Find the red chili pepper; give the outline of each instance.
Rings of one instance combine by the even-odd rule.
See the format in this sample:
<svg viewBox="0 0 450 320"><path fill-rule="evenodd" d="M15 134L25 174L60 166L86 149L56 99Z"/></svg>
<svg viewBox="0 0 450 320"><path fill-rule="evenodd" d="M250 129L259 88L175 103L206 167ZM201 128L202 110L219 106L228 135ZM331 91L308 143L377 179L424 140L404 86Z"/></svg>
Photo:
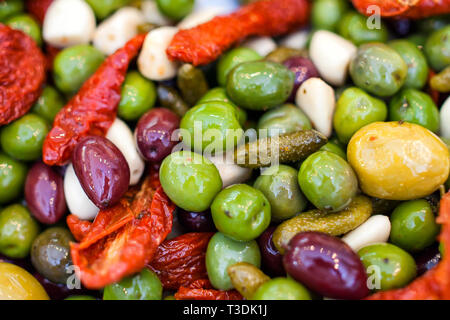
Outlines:
<svg viewBox="0 0 450 320"><path fill-rule="evenodd" d="M36 18L41 25L43 24L46 12L49 7L54 0L26 0L26 10Z"/></svg>
<svg viewBox="0 0 450 320"><path fill-rule="evenodd" d="M196 280L206 278L207 274L205 262L206 250L210 239L214 233L187 233L173 239L164 241L158 248L154 257L148 267L157 274L163 285L164 289L172 290L176 290L181 286L187 287Z"/></svg>
<svg viewBox="0 0 450 320"><path fill-rule="evenodd" d="M243 300L242 296L239 292L235 290L231 290L225 291L212 289L212 287L209 280L203 279L196 281L187 287L180 287L178 291L174 295L176 300Z"/></svg>
<svg viewBox="0 0 450 320"><path fill-rule="evenodd" d="M75 239L79 242L80 242L86 237L90 230L92 223L89 221L79 219L76 215L72 214L71 214L66 217L66 222L69 228Z"/></svg>
<svg viewBox="0 0 450 320"><path fill-rule="evenodd" d="M264 36L274 36L286 33L306 24L308 21L310 9L310 4L308 0L262 0L250 4L241 8L235 12L229 15L216 17L210 21L191 29L181 30L175 35L167 50L168 56L174 60L179 60L196 65L203 65L214 61L225 51L233 45L249 36L257 35Z"/></svg>
<svg viewBox="0 0 450 320"><path fill-rule="evenodd" d="M450 254L445 254L440 263L435 267L415 280L410 284L404 288L395 290L380 292L368 297L369 300L450 300ZM450 191L441 199L439 216L437 220L438 223L442 224L442 230L440 236L440 240L444 245L445 250L449 250L450 246Z"/></svg>
<svg viewBox="0 0 450 320"><path fill-rule="evenodd" d="M121 98L121 86L124 80L129 64L139 52L145 38L144 34L137 36L131 40L123 47L107 58L99 68L83 85L80 90L56 116L52 129L45 139L43 149L43 159L46 164L51 165L63 165L69 160L72 152L78 141L82 138L89 135L105 135L116 117L116 110Z"/></svg>
<svg viewBox="0 0 450 320"><path fill-rule="evenodd" d="M158 182L153 180L154 175L148 177L143 183L140 189L136 188L130 189L117 205L109 209L100 211L93 223L89 226L88 231L82 238L82 243L71 243L71 253L73 262L78 268L81 281L88 289L99 289L109 284L119 281L124 277L140 271L153 259L158 247L171 231L172 225L172 214L175 208L163 191ZM81 226L78 230L82 230L77 236L85 233ZM72 224L71 230L77 230Z"/></svg>
<svg viewBox="0 0 450 320"><path fill-rule="evenodd" d="M33 39L21 31L15 30L0 23L0 126L11 122L24 115L32 106L35 101L39 98L45 79L45 58Z"/></svg>
<svg viewBox="0 0 450 320"><path fill-rule="evenodd" d="M383 17L396 17L416 19L424 18L436 15L441 15L450 13L450 0L412 0L408 1L402 0L353 0L353 4L357 10L363 14L368 15L376 14L375 8L379 8L379 14Z"/></svg>

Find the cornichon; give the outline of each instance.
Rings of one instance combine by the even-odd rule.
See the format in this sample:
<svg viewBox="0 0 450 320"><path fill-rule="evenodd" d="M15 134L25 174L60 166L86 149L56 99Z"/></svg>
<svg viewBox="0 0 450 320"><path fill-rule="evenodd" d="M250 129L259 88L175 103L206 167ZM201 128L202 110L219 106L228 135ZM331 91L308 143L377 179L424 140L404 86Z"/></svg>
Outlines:
<svg viewBox="0 0 450 320"><path fill-rule="evenodd" d="M175 113L182 118L189 109L189 107L184 101L179 94L176 89L165 85L158 85L157 90L158 100L162 106L171 110Z"/></svg>
<svg viewBox="0 0 450 320"><path fill-rule="evenodd" d="M178 70L177 81L177 85L181 92L183 98L186 103L190 106L194 105L208 92L209 88L208 83L203 72L199 69L190 64L185 64Z"/></svg>
<svg viewBox="0 0 450 320"><path fill-rule="evenodd" d="M292 57L297 56L304 57L308 57L307 50L289 48L287 47L279 47L273 51L266 56L265 59L266 60L278 63L282 63L286 60Z"/></svg>
<svg viewBox="0 0 450 320"><path fill-rule="evenodd" d="M334 236L342 235L356 228L368 219L372 213L372 202L368 197L362 196L356 196L347 208L338 212L332 213L328 213L317 209L305 212L284 222L277 227L273 235L273 242L279 251L283 254L285 247L294 236L300 232L313 231L322 232Z"/></svg>
<svg viewBox="0 0 450 320"><path fill-rule="evenodd" d="M264 274L260 269L249 263L244 262L240 262L235 264L228 267L227 272L235 289L242 294L242 296L248 300L252 298L257 289L264 283L270 280L270 277Z"/></svg>
<svg viewBox="0 0 450 320"><path fill-rule="evenodd" d="M261 138L255 141L244 144L238 147L235 152L235 161L239 166L249 168L256 168L274 165L277 160L280 163L286 163L295 162L303 159L320 149L323 145L327 143L327 138L322 134L315 130L311 129L267 138Z"/></svg>
<svg viewBox="0 0 450 320"><path fill-rule="evenodd" d="M432 77L430 81L430 85L432 89L442 93L450 92L450 66L448 66L438 74Z"/></svg>

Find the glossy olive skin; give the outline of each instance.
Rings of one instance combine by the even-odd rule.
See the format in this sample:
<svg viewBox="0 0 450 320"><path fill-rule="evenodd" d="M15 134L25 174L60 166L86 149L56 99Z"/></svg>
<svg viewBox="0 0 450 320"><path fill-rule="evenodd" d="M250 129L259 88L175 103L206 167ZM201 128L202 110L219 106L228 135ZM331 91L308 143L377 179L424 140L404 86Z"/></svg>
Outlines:
<svg viewBox="0 0 450 320"><path fill-rule="evenodd" d="M86 1L92 8L97 18L102 19L106 18L109 15L114 11L128 4L130 0L86 0Z"/></svg>
<svg viewBox="0 0 450 320"><path fill-rule="evenodd" d="M262 269L271 276L284 276L286 273L283 266L282 257L281 253L278 251L272 241L273 236L276 226L269 226L261 235L258 239L257 239L261 254Z"/></svg>
<svg viewBox="0 0 450 320"><path fill-rule="evenodd" d="M211 211L214 223L217 229L228 237L238 241L249 241L255 239L269 226L271 218L271 207L269 202L261 191L245 184L235 184L224 189L216 196L211 206Z"/></svg>
<svg viewBox="0 0 450 320"><path fill-rule="evenodd" d="M422 52L417 46L417 45L407 40L395 40L389 42L389 46L398 52L403 59L406 63L408 67L408 73L404 84L404 88L412 88L419 89L423 88L426 83L429 69L425 55Z"/></svg>
<svg viewBox="0 0 450 320"><path fill-rule="evenodd" d="M391 223L391 227L390 242L409 252L417 252L422 250L434 243L439 232L439 227L436 223L434 214L430 205L426 200L411 200L413 201L404 202L397 206L390 217Z"/></svg>
<svg viewBox="0 0 450 320"><path fill-rule="evenodd" d="M212 151L220 153L235 147L241 138L243 134L238 118L237 111L233 106L225 102L217 101L210 101L198 105L189 110L182 119L180 124L181 134L184 143L195 150L200 150L211 153ZM202 135L195 134L201 130Z"/></svg>
<svg viewBox="0 0 450 320"><path fill-rule="evenodd" d="M3 22L8 18L24 11L24 1L22 0L9 0L7 1L2 1L0 4L0 22Z"/></svg>
<svg viewBox="0 0 450 320"><path fill-rule="evenodd" d="M344 150L344 149L340 144L329 141L325 145L320 148L321 151L326 151L334 153L342 158L342 159L347 160L346 153Z"/></svg>
<svg viewBox="0 0 450 320"><path fill-rule="evenodd" d="M102 52L90 45L81 44L69 47L63 50L57 54L54 60L53 67L54 72L53 77L56 87L64 93L70 95L76 93L82 85L97 69L102 63L104 59L104 56Z"/></svg>
<svg viewBox="0 0 450 320"><path fill-rule="evenodd" d="M307 130L312 128L311 122L301 109L292 104L285 104L283 105L272 109L267 111L259 118L258 125L258 131L261 132L260 130L267 130L267 136L270 137L276 135L280 135L302 130Z"/></svg>
<svg viewBox="0 0 450 320"><path fill-rule="evenodd" d="M160 179L162 187L167 195L176 205L185 210L199 212L207 210L210 206L215 196L222 188L222 181L219 172L213 163L199 154L187 151L174 152L163 160L160 169Z"/></svg>
<svg viewBox="0 0 450 320"><path fill-rule="evenodd" d="M25 199L31 212L36 219L42 223L47 224L54 224L62 218L67 209L65 199L63 185L63 178L50 167L40 162L38 162L29 170L25 185Z"/></svg>
<svg viewBox="0 0 450 320"><path fill-rule="evenodd" d="M49 129L47 122L39 116L34 114L26 114L26 115L2 128L0 135L0 140L3 151L15 159L25 161L32 161L38 159L42 153L42 146Z"/></svg>
<svg viewBox="0 0 450 320"><path fill-rule="evenodd" d="M410 200L428 196L447 180L450 168L448 148L439 138L430 131L418 125L405 122L375 122L364 127L355 133L349 143L347 150L347 157L350 164L357 174L360 186L364 193L373 197L390 200Z"/></svg>
<svg viewBox="0 0 450 320"><path fill-rule="evenodd" d="M52 282L65 284L68 278L71 274L68 269L72 264L70 252L70 247L69 243L74 240L69 230L61 227L51 227L40 234L33 242L31 253L31 260L33 265L37 271Z"/></svg>
<svg viewBox="0 0 450 320"><path fill-rule="evenodd" d="M208 232L217 231L213 221L210 211L196 212L189 211L178 209L177 216L179 221L181 225L191 232Z"/></svg>
<svg viewBox="0 0 450 320"><path fill-rule="evenodd" d="M311 14L312 26L316 29L324 29L334 31L338 25L345 13L349 8L349 3L345 0L315 0L312 5Z"/></svg>
<svg viewBox="0 0 450 320"><path fill-rule="evenodd" d="M43 90L41 95L32 108L31 111L35 113L43 118L51 124L53 121L56 115L61 109L64 105L65 101L61 95L54 87L47 85Z"/></svg>
<svg viewBox="0 0 450 320"><path fill-rule="evenodd" d="M39 283L32 275L25 270L15 265L8 263L0 262L0 300L49 300L49 298L43 287Z"/></svg>
<svg viewBox="0 0 450 320"><path fill-rule="evenodd" d="M136 137L137 146L140 153L145 159L151 162L161 162L166 156L170 154L173 148L177 143L177 139L173 137L174 131L179 128L180 120L178 116L170 110L163 108L155 108L143 115L138 122L135 133Z"/></svg>
<svg viewBox="0 0 450 320"><path fill-rule="evenodd" d="M298 171L293 168L286 165L271 166L261 175L257 179L254 184L254 187L262 192L270 202L272 221L282 221L288 219L301 212L307 207L307 201L298 184Z"/></svg>
<svg viewBox="0 0 450 320"><path fill-rule="evenodd" d="M26 165L18 161L3 153L0 153L0 204L4 204L8 203L17 199L22 192L26 177L27 173L27 169Z"/></svg>
<svg viewBox="0 0 450 320"><path fill-rule="evenodd" d="M361 299L368 295L369 292L366 283L367 277L363 266L357 254L353 252L350 247L338 238L321 233L315 232L304 232L298 234L289 242L287 250L283 258L284 266L288 274L298 281L302 283L315 292L327 297L338 299Z"/></svg>
<svg viewBox="0 0 450 320"><path fill-rule="evenodd" d="M313 63L309 58L301 57L291 57L284 61L283 64L285 66L294 73L295 77L294 81L294 85L289 99L291 102L295 101L295 96L298 89L304 81L310 78L315 77L319 77L319 73Z"/></svg>
<svg viewBox="0 0 450 320"><path fill-rule="evenodd" d="M311 297L307 289L302 285L296 281L290 278L274 278L263 284L262 284L254 294L252 300L311 300Z"/></svg>
<svg viewBox="0 0 450 320"><path fill-rule="evenodd" d="M338 30L340 35L347 39L351 41L356 45L359 46L359 45L371 42L386 42L388 38L388 32L387 27L384 22L381 22L379 27L370 29L368 25L367 17L359 13L352 11L350 11L344 15L338 26Z"/></svg>
<svg viewBox="0 0 450 320"><path fill-rule="evenodd" d="M386 290L403 287L415 278L417 272L414 259L405 251L394 245L387 243L381 243L367 246L359 250L358 253L362 262L367 270L369 278L373 277L374 283L375 285L378 281L380 285L379 288L370 288L376 290ZM379 272L372 270L375 266L379 268Z"/></svg>
<svg viewBox="0 0 450 320"><path fill-rule="evenodd" d="M27 208L19 204L15 204L7 207L0 212L0 253L12 258L24 258L28 256L33 243L39 232L39 226L35 219L31 215Z"/></svg>
<svg viewBox="0 0 450 320"><path fill-rule="evenodd" d="M208 277L214 287L221 290L228 290L233 288L231 281L227 272L228 267L239 262L247 262L259 268L261 261L261 255L256 241L243 242L233 240L218 231L211 239L208 245L206 253L206 268L208 273Z"/></svg>
<svg viewBox="0 0 450 320"><path fill-rule="evenodd" d="M384 121L387 117L388 110L386 104L381 100L371 96L359 88L351 87L344 91L337 102L336 110L333 119L334 128L338 136L340 142L347 144L355 132L366 125L373 122L380 121Z"/></svg>
<svg viewBox="0 0 450 320"><path fill-rule="evenodd" d="M14 16L7 21L6 24L7 25L14 29L19 30L23 32L29 36L35 41L38 46L42 46L42 41L41 28L36 20L31 16L27 14L22 14L20 15Z"/></svg>
<svg viewBox="0 0 450 320"><path fill-rule="evenodd" d="M79 141L74 150L72 157L73 168L86 194L95 205L102 209L109 207L117 203L128 189L130 178L130 171L129 166L125 158L121 152L112 142L105 138L100 136L88 136Z"/></svg>
<svg viewBox="0 0 450 320"><path fill-rule="evenodd" d="M226 87L227 93L231 100L241 107L252 110L263 110L271 108L281 104L287 100L291 93L293 88L295 78L294 73L282 65L277 63L266 61L254 61L252 62L245 62L239 65L232 70L229 75Z"/></svg>
<svg viewBox="0 0 450 320"><path fill-rule="evenodd" d="M228 75L232 69L241 63L251 61L255 61L263 58L254 50L249 48L243 47L238 47L227 52L220 58L217 67L217 78L218 84L222 87L226 85Z"/></svg>
<svg viewBox="0 0 450 320"><path fill-rule="evenodd" d="M103 300L161 300L163 288L161 282L153 271L146 268L144 268L139 274L122 279L120 282L106 286L103 295Z"/></svg>
<svg viewBox="0 0 450 320"><path fill-rule="evenodd" d="M425 44L425 52L429 63L432 68L436 71L440 71L450 64L450 25L447 26L435 31L429 36L427 41Z"/></svg>
<svg viewBox="0 0 450 320"><path fill-rule="evenodd" d="M194 0L157 0L158 9L165 15L170 18L175 20L179 20L189 14L193 8L194 4Z"/></svg>
<svg viewBox="0 0 450 320"><path fill-rule="evenodd" d="M382 43L369 43L359 47L356 55L350 63L350 74L353 81L358 87L368 92L381 97L386 97L395 94L402 86L405 82L408 70L407 65L399 54L392 48Z"/></svg>
<svg viewBox="0 0 450 320"><path fill-rule="evenodd" d="M351 202L357 191L358 187L358 182L355 173L348 163L336 154L326 151L319 151L307 158L302 164L298 176L298 181L301 189L308 200L321 210L334 211L338 211L344 208Z"/></svg>
<svg viewBox="0 0 450 320"><path fill-rule="evenodd" d="M141 116L154 106L156 99L156 88L153 82L145 78L137 71L132 71L127 74L122 86L121 97L117 112L120 118L130 121L138 120Z"/></svg>
<svg viewBox="0 0 450 320"><path fill-rule="evenodd" d="M395 121L405 121L423 126L429 130L436 133L439 131L440 121L439 111L435 104L429 95L421 91L414 89L403 89L392 98L389 105L389 119Z"/></svg>

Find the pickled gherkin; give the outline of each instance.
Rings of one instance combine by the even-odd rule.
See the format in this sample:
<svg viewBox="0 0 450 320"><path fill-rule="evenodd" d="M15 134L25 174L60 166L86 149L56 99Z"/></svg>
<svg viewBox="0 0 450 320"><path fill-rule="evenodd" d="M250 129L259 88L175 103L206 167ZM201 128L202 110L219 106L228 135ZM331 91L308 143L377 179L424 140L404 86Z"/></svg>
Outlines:
<svg viewBox="0 0 450 320"><path fill-rule="evenodd" d="M234 288L242 294L245 299L251 299L253 295L260 286L264 283L270 280L270 277L264 274L260 269L249 263L244 262L240 262L235 264L228 267L227 272L230 278Z"/></svg>
<svg viewBox="0 0 450 320"><path fill-rule="evenodd" d="M295 162L304 159L311 154L317 151L327 143L327 138L319 132L311 129L267 138L259 138L258 140L239 146L235 152L235 163L242 167L251 168L267 167L275 164L275 162L286 163Z"/></svg>
<svg viewBox="0 0 450 320"><path fill-rule="evenodd" d="M317 209L305 212L284 222L278 226L273 235L273 242L280 252L284 254L284 248L295 235L301 232L311 231L322 232L334 236L338 236L347 233L356 228L368 219L372 213L372 201L367 197L359 195L355 197L348 207L338 212L333 213L329 213Z"/></svg>
<svg viewBox="0 0 450 320"><path fill-rule="evenodd" d="M165 85L159 85L157 89L157 94L160 104L164 107L169 109L175 113L182 118L189 109L189 107L179 94L176 89Z"/></svg>

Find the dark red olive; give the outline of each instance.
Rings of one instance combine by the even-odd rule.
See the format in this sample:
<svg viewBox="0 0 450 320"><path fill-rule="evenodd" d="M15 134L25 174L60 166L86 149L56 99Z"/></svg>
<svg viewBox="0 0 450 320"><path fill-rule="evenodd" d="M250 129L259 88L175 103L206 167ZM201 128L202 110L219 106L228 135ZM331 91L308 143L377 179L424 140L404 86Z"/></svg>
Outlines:
<svg viewBox="0 0 450 320"><path fill-rule="evenodd" d="M92 202L99 208L103 209L116 204L128 189L130 178L130 171L128 163L121 152L112 142L105 138L100 136L89 136L81 140L75 148L72 157L73 167L83 189Z"/></svg>
<svg viewBox="0 0 450 320"><path fill-rule="evenodd" d="M415 259L417 267L417 274L420 275L435 267L439 262L441 259L441 254L439 250L438 245L434 245L424 250L416 255L415 254Z"/></svg>
<svg viewBox="0 0 450 320"><path fill-rule="evenodd" d="M303 57L291 57L282 63L295 74L294 86L291 94L289 98L291 102L295 100L296 93L301 84L308 79L312 77L319 77L319 73L311 60L307 58Z"/></svg>
<svg viewBox="0 0 450 320"><path fill-rule="evenodd" d="M179 142L171 136L175 130L179 128L180 120L178 116L170 110L163 108L155 108L143 115L138 122L135 133L138 149L143 157L150 162L161 162L166 156L170 154L174 146Z"/></svg>
<svg viewBox="0 0 450 320"><path fill-rule="evenodd" d="M338 238L317 232L304 232L298 234L292 238L288 245L287 250L283 258L284 267L288 274L314 291L326 297L338 299L361 299L368 295L369 291L367 285L367 276L363 265L360 260L358 255L346 244Z"/></svg>
<svg viewBox="0 0 450 320"><path fill-rule="evenodd" d="M211 232L216 231L215 225L214 225L210 211L198 212L194 212L186 211L178 208L178 212L177 216L179 221L182 226L191 232Z"/></svg>
<svg viewBox="0 0 450 320"><path fill-rule="evenodd" d="M282 260L282 256L273 243L272 239L273 237L273 233L277 226L270 226L262 233L258 239L259 249L260 247L261 255L262 269L271 276L275 277L278 276L284 276L286 273L284 269Z"/></svg>
<svg viewBox="0 0 450 320"><path fill-rule="evenodd" d="M33 165L27 175L25 186L25 197L28 207L35 218L42 223L47 224L54 224L62 218L67 209L65 199L63 185L63 178L51 167L40 162Z"/></svg>

